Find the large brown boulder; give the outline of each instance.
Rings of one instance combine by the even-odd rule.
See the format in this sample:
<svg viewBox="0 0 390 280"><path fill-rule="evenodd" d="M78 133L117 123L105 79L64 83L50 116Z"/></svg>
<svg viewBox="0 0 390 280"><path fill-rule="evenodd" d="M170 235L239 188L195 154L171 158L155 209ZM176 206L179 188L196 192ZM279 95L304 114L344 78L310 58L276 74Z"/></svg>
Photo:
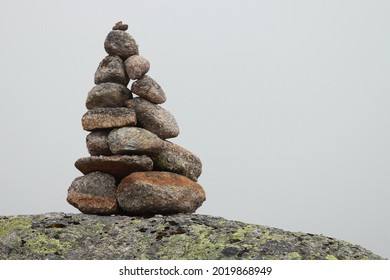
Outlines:
<svg viewBox="0 0 390 280"><path fill-rule="evenodd" d="M158 172L153 171L149 172L136 172L131 174L122 180L118 187L117 200L121 209L128 213L137 215L154 214L194 213L202 204L206 199L204 190L201 186L188 178L180 175L168 172Z"/></svg>

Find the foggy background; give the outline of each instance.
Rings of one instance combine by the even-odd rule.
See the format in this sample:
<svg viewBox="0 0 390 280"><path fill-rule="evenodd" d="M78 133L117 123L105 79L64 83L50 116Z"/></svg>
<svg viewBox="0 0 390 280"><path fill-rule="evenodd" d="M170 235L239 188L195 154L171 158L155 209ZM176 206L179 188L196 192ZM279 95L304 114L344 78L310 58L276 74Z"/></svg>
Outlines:
<svg viewBox="0 0 390 280"><path fill-rule="evenodd" d="M182 133L172 141L200 156L204 170L198 181L206 191L207 199L197 213L224 217L228 219L329 236L359 244L384 257L390 258L390 188L390 16L390 1L329 0L325 1L200 1L71 1L8 1L0 0L0 171L0 215L34 214L57 211L79 213L66 202L67 190L73 179L81 174L73 165L77 159L88 155L85 143L86 132L81 128L81 117L86 112L85 103L88 91L93 87L94 73L99 63L106 55L103 45L106 36L116 21L121 20L129 25L129 32L139 44L140 53L152 63L149 75L161 85L167 96L167 102L161 105L174 114Z"/></svg>

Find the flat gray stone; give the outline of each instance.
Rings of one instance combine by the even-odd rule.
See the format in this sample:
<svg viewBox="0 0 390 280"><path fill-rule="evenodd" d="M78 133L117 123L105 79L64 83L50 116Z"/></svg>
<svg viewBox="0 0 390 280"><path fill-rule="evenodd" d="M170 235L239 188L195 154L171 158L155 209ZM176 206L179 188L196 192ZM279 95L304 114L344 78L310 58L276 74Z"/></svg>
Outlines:
<svg viewBox="0 0 390 280"><path fill-rule="evenodd" d="M129 56L134 55L139 53L137 44L135 40L127 32L120 30L113 30L108 34L104 43L104 47L106 51L109 55L117 55L126 60Z"/></svg>
<svg viewBox="0 0 390 280"><path fill-rule="evenodd" d="M100 129L114 128L117 127L132 126L136 125L136 115L134 110L126 108L119 107L117 108L96 108L88 111L83 115L82 120L82 125L84 130L89 131Z"/></svg>
<svg viewBox="0 0 390 280"><path fill-rule="evenodd" d="M108 215L116 213L118 209L118 206L116 198L116 193L117 189L114 177L108 174L100 172L95 172L76 178L73 182L68 190L67 199L68 203L69 203L78 209L83 213L88 214L104 214Z"/></svg>
<svg viewBox="0 0 390 280"><path fill-rule="evenodd" d="M117 198L119 207L127 213L134 215L186 213L194 213L202 204L206 198L204 190L200 185L185 177L177 174L166 172L159 172L151 171L149 172L136 172L131 174L122 180L118 187Z"/></svg>
<svg viewBox="0 0 390 280"><path fill-rule="evenodd" d="M124 107L126 101L132 98L132 95L130 91L126 86L116 83L103 83L98 85L97 85L91 89L87 96L86 105L87 109L101 108L106 107Z"/></svg>
<svg viewBox="0 0 390 280"><path fill-rule="evenodd" d="M89 134L86 138L86 144L89 154L93 156L104 155L108 156L113 154L109 148L108 141L108 135L110 131L111 130L100 130L98 131L94 131Z"/></svg>
<svg viewBox="0 0 390 280"><path fill-rule="evenodd" d="M154 154L162 151L164 145L164 141L154 134L144 129L136 127L123 127L118 129L113 129L109 134L108 139L109 147L113 154Z"/></svg>
<svg viewBox="0 0 390 280"><path fill-rule="evenodd" d="M96 156L86 157L78 159L75 163L75 167L79 170L84 174L88 174L93 172L100 171L111 175L115 177L118 182L130 174L134 172L141 171L149 171L153 169L153 163L150 157L143 155L115 155L111 156Z"/></svg>
<svg viewBox="0 0 390 280"><path fill-rule="evenodd" d="M166 101L166 97L164 92L159 84L150 77L148 75L144 75L144 76L133 83L131 87L131 92L153 103L157 104L161 104L165 102Z"/></svg>
<svg viewBox="0 0 390 280"><path fill-rule="evenodd" d="M100 63L95 73L95 77L94 78L95 84L108 83L106 82L118 83L126 86L129 82L129 78L126 73L123 61L119 56L112 56L108 55Z"/></svg>
<svg viewBox="0 0 390 280"><path fill-rule="evenodd" d="M142 98L135 98L130 100L126 101L126 106L131 109L135 110L137 118L137 125L148 130L153 133L157 135L159 138L164 139L173 138L178 136L180 131L177 123L174 117L170 112L158 105L150 102Z"/></svg>
<svg viewBox="0 0 390 280"><path fill-rule="evenodd" d="M172 143L168 141L165 141L164 148L161 152L154 156L153 157L154 165L156 170L167 171L183 175L196 182L198 178L202 172L202 164L200 159L196 155L176 144Z"/></svg>
<svg viewBox="0 0 390 280"><path fill-rule="evenodd" d="M125 68L128 75L130 79L134 80L142 78L149 70L150 69L150 65L149 61L145 58L141 56L137 55L134 55L125 60Z"/></svg>
<svg viewBox="0 0 390 280"><path fill-rule="evenodd" d="M383 260L385 259L356 244L320 234L287 231L273 227L245 223L208 215L189 214L160 215L140 217L120 215L109 216L54 212L35 215L0 216L0 260L123 260L127 262L131 260L263 260L288 260L292 259L313 260ZM369 231L362 223L362 231ZM264 279L260 276L246 279ZM47 242L42 242L43 236Z"/></svg>

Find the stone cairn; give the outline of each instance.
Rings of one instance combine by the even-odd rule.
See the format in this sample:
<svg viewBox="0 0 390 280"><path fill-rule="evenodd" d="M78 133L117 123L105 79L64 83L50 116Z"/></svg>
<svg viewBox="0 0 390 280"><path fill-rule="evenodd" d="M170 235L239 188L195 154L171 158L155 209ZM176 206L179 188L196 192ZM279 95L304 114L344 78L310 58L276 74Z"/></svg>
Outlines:
<svg viewBox="0 0 390 280"><path fill-rule="evenodd" d="M83 129L91 133L85 139L90 156L81 158L75 162L75 167L85 175L75 178L68 190L67 201L82 212L88 214L109 215L113 214L146 215L182 213L194 213L205 200L205 193L202 187L196 182L201 173L202 165L200 160L196 155L166 139L178 136L179 128L174 116L159 105L166 101L165 93L158 83L146 74L150 67L149 61L140 55L136 41L126 32L128 26L119 21L108 34L103 46L108 54L100 63L95 73L95 86L89 91L86 102L87 111L82 118ZM130 80L134 80L128 89ZM139 96L133 98L133 94Z"/></svg>

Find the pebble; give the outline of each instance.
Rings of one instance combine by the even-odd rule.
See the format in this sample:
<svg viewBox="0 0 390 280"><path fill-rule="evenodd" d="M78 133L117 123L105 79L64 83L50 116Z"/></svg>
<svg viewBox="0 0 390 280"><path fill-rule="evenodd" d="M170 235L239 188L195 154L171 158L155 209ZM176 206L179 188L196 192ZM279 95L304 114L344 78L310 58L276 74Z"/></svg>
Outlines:
<svg viewBox="0 0 390 280"><path fill-rule="evenodd" d="M150 65L149 61L145 58L141 56L137 55L134 55L125 60L125 69L129 78L133 80L139 79L143 77L149 70L150 69Z"/></svg>
<svg viewBox="0 0 390 280"><path fill-rule="evenodd" d="M94 80L95 84L108 83L106 82L118 83L126 86L129 82L129 78L125 70L124 64L122 60L119 56L112 56L108 55L100 63L95 73Z"/></svg>
<svg viewBox="0 0 390 280"><path fill-rule="evenodd" d="M125 86L120 84L114 83L103 83L93 87L89 92L87 97L86 104L86 108L90 110L90 109L107 107L124 107L126 101L132 98L132 95L129 89Z"/></svg>
<svg viewBox="0 0 390 280"><path fill-rule="evenodd" d="M133 55L139 54L138 46L135 40L127 32L120 30L113 30L108 34L104 43L104 47L106 51L109 55L116 55L120 56L124 60Z"/></svg>
<svg viewBox="0 0 390 280"><path fill-rule="evenodd" d="M113 154L154 154L162 151L164 145L164 141L154 134L144 129L136 127L122 127L111 131L108 136L108 143L111 150Z"/></svg>
<svg viewBox="0 0 390 280"><path fill-rule="evenodd" d="M143 155L114 155L112 156L94 156L81 158L75 162L75 167L79 170L84 174L88 174L93 172L100 171L111 175L115 177L118 182L130 174L134 172L141 171L149 171L153 169L153 163L150 157Z"/></svg>
<svg viewBox="0 0 390 280"><path fill-rule="evenodd" d="M86 140L86 144L89 154L93 156L102 155L107 155L105 156L112 155L112 153L110 149L109 150L108 139L108 135L110 131L111 130L97 130L99 131L94 131L87 135Z"/></svg>
<svg viewBox="0 0 390 280"><path fill-rule="evenodd" d="M153 103L157 104L161 104L165 102L166 101L166 97L164 92L159 84L150 77L148 75L144 75L143 77L134 82L133 83L131 87L131 92Z"/></svg>
<svg viewBox="0 0 390 280"><path fill-rule="evenodd" d="M146 129L155 134L160 138L163 139L173 138L178 136L180 131L178 125L174 116L170 112L158 105L150 102L142 98L136 98L126 101L126 106L136 112L137 122L138 125L143 128Z"/></svg>
<svg viewBox="0 0 390 280"><path fill-rule="evenodd" d="M88 111L83 115L82 120L82 125L84 130L89 131L99 129L103 129L119 127L128 126L136 126L136 115L134 110L122 107L117 108L96 108Z"/></svg>
<svg viewBox="0 0 390 280"><path fill-rule="evenodd" d="M198 178L202 172L202 164L200 159L194 154L182 147L169 141L165 141L165 145L163 150L155 156L153 158L155 169L158 170L167 171L177 173L183 175L196 182Z"/></svg>

